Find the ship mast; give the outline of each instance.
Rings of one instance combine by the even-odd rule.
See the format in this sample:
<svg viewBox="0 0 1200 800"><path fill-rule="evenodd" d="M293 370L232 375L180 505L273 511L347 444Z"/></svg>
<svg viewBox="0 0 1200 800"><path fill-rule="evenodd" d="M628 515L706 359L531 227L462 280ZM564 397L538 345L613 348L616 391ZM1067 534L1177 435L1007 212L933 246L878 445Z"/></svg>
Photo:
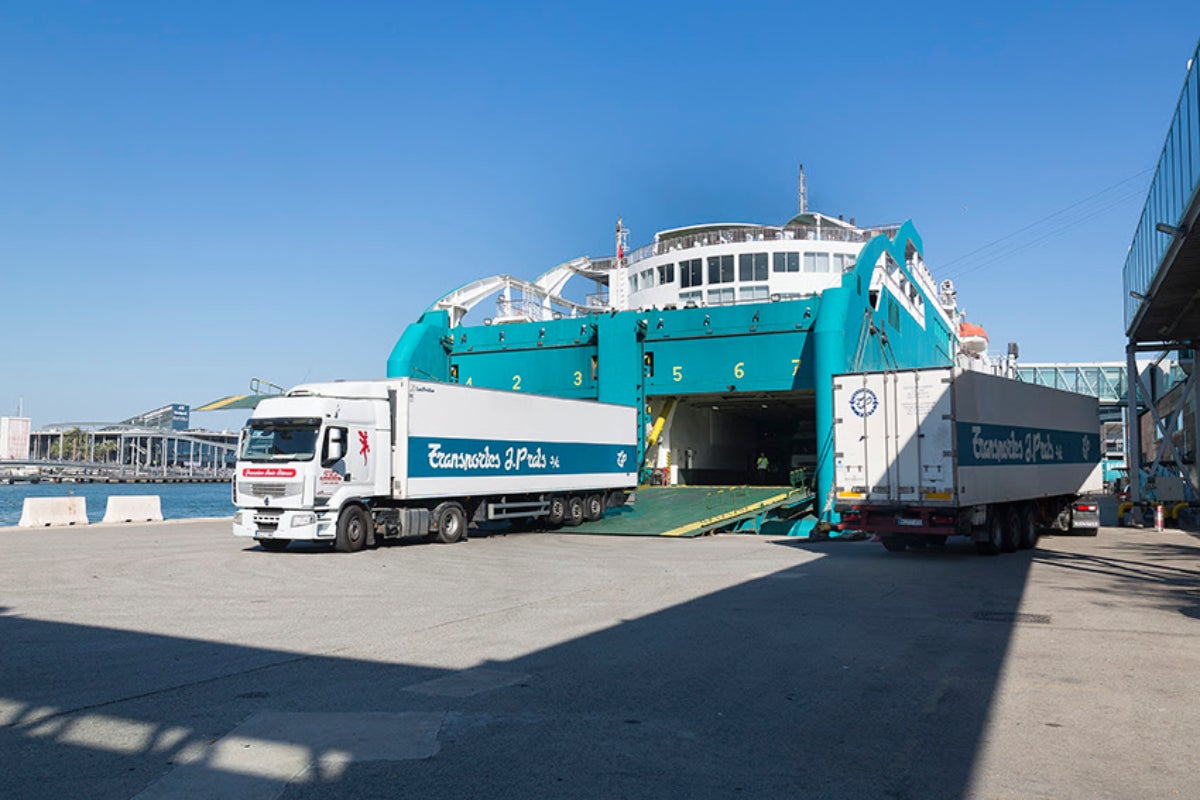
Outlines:
<svg viewBox="0 0 1200 800"><path fill-rule="evenodd" d="M802 162L799 166L798 179L798 205L800 215L808 212L808 204L806 180Z"/></svg>
<svg viewBox="0 0 1200 800"><path fill-rule="evenodd" d="M617 267L623 266L625 256L627 251L628 239L630 231L623 225L623 217L619 217L616 224L616 245Z"/></svg>

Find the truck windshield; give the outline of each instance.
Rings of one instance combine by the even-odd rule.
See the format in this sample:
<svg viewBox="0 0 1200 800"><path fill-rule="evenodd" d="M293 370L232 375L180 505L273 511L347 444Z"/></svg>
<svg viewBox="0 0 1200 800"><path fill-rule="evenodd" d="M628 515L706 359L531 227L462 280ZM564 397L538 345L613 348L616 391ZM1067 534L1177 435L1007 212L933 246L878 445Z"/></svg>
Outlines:
<svg viewBox="0 0 1200 800"><path fill-rule="evenodd" d="M240 457L245 460L295 461L311 460L315 456L319 425L316 420L261 419L250 421L242 446Z"/></svg>

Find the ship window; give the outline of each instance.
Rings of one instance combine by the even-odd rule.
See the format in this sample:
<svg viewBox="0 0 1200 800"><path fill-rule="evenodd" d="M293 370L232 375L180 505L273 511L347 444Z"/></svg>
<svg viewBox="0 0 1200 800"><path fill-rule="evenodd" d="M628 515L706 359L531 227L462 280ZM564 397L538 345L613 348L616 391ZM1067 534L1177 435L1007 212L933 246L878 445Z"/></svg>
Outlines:
<svg viewBox="0 0 1200 800"><path fill-rule="evenodd" d="M655 284L655 273L653 267L640 272L640 283L642 290L654 288Z"/></svg>
<svg viewBox="0 0 1200 800"><path fill-rule="evenodd" d="M750 301L765 300L769 299L769 286L745 286L740 289L739 297L743 301Z"/></svg>
<svg viewBox="0 0 1200 800"><path fill-rule="evenodd" d="M630 292L635 292L639 291L639 274L631 274L628 279Z"/></svg>
<svg viewBox="0 0 1200 800"><path fill-rule="evenodd" d="M701 259L693 259L679 262L681 287L686 288L697 286L703 285L702 264Z"/></svg>
<svg viewBox="0 0 1200 800"><path fill-rule="evenodd" d="M735 300L733 287L720 288L708 290L707 302L711 305L722 304L732 304Z"/></svg>
<svg viewBox="0 0 1200 800"><path fill-rule="evenodd" d="M743 282L754 281L763 281L768 279L768 253L748 253L739 255L739 280Z"/></svg>
<svg viewBox="0 0 1200 800"><path fill-rule="evenodd" d="M733 255L723 255L721 256L710 256L708 259L708 282L711 284L726 283L733 282L735 278L734 273L734 260Z"/></svg>
<svg viewBox="0 0 1200 800"><path fill-rule="evenodd" d="M828 273L830 270L830 261L828 253L816 253L806 252L804 255L804 272L809 273Z"/></svg>
<svg viewBox="0 0 1200 800"><path fill-rule="evenodd" d="M703 292L700 290L692 290L694 291L680 292L679 297L680 302L686 304L689 302L696 304L702 300L703 296Z"/></svg>
<svg viewBox="0 0 1200 800"><path fill-rule="evenodd" d="M796 252L778 252L774 254L773 272L799 272L800 258L800 253Z"/></svg>
<svg viewBox="0 0 1200 800"><path fill-rule="evenodd" d="M856 261L855 256L847 254L833 254L833 270L838 273L849 271L854 268Z"/></svg>
<svg viewBox="0 0 1200 800"><path fill-rule="evenodd" d="M658 276L660 285L665 285L670 283L674 283L675 277L674 263L658 265Z"/></svg>

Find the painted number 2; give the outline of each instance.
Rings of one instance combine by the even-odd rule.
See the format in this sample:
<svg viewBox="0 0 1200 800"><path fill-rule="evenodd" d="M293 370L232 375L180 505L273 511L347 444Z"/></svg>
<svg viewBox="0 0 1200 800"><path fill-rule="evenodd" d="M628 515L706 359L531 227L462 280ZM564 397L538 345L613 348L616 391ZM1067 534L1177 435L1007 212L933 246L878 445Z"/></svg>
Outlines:
<svg viewBox="0 0 1200 800"><path fill-rule="evenodd" d="M520 391L521 385L521 377L519 374L513 376L513 382L512 391Z"/></svg>

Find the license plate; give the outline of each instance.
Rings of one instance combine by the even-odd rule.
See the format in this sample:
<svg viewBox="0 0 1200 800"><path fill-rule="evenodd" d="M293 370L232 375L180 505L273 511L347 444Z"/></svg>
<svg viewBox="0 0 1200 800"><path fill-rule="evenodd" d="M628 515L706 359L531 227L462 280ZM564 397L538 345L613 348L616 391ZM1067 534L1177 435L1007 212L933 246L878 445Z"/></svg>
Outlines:
<svg viewBox="0 0 1200 800"><path fill-rule="evenodd" d="M915 519L897 518L896 523L901 526L919 527L924 523L919 519Z"/></svg>

